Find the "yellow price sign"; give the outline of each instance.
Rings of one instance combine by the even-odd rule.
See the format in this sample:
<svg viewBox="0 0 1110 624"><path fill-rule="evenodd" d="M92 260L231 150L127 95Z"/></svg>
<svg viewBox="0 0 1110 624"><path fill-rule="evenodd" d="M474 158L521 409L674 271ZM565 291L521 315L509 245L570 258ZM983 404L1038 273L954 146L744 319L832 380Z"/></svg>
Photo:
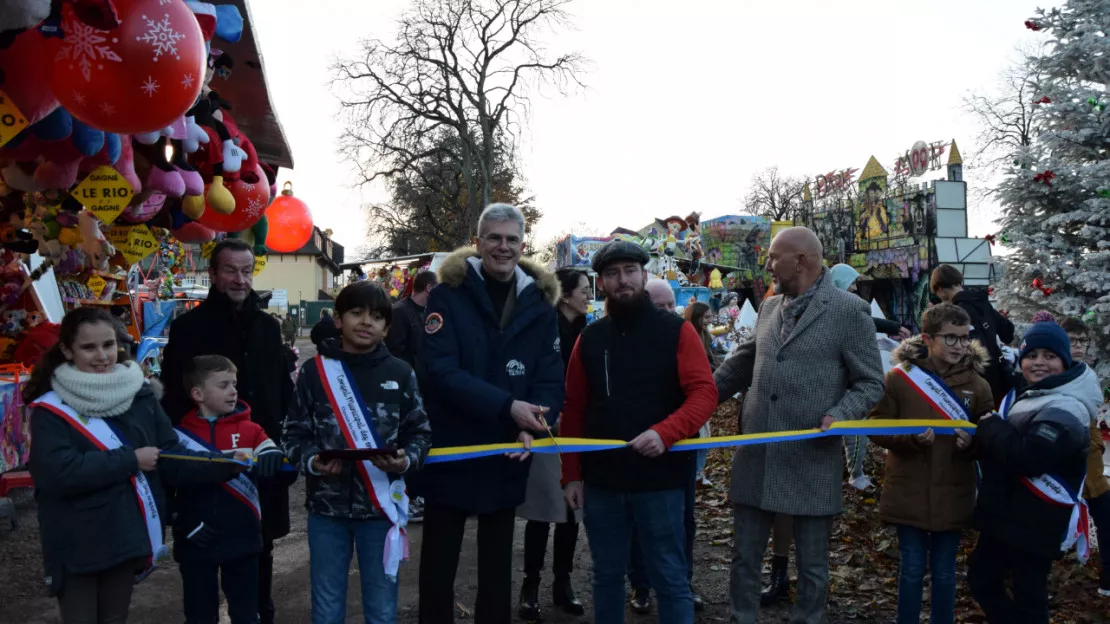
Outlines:
<svg viewBox="0 0 1110 624"><path fill-rule="evenodd" d="M106 225L111 225L131 201L133 194L133 188L122 175L110 166L105 165L95 169L71 192L72 196L88 209Z"/></svg>
<svg viewBox="0 0 1110 624"><path fill-rule="evenodd" d="M259 275L265 268L267 263L267 257L264 255L260 255L255 257L255 261L254 265L253 274L255 276Z"/></svg>
<svg viewBox="0 0 1110 624"><path fill-rule="evenodd" d="M86 282L91 292L94 299L98 299L102 294L108 282L99 276L94 275Z"/></svg>
<svg viewBox="0 0 1110 624"><path fill-rule="evenodd" d="M158 250L159 244L157 239L146 225L139 225L135 226L115 226L109 229L108 237L110 242L121 252L129 265L133 265Z"/></svg>
<svg viewBox="0 0 1110 624"><path fill-rule="evenodd" d="M28 121L15 104L3 91L0 91L0 146L5 145L21 132L28 125Z"/></svg>

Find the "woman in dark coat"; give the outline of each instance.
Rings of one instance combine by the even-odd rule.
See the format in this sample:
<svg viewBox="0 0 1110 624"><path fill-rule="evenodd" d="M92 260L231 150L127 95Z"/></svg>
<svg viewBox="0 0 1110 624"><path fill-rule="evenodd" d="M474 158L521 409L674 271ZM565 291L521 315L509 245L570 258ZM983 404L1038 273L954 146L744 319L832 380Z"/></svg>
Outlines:
<svg viewBox="0 0 1110 624"><path fill-rule="evenodd" d="M584 607L576 597L570 582L579 527L577 515L567 507L562 495L560 458L556 455L533 455L525 503L518 508L517 515L528 520L525 532L525 577L520 596L520 616L527 620L540 618L541 612L539 597L540 575L543 567L551 522L555 523L553 572L555 577L553 588L554 604L572 615L583 615ZM565 267L556 272L562 292L558 305L558 316L560 348L564 363L564 374L579 335L586 325L587 308L590 300L590 284L585 272Z"/></svg>

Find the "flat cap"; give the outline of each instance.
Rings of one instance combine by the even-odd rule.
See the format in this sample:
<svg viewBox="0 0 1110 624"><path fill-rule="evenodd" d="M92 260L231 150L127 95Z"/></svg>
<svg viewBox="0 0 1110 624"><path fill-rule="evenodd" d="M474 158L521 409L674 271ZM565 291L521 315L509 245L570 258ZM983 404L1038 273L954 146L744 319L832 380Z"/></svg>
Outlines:
<svg viewBox="0 0 1110 624"><path fill-rule="evenodd" d="M632 242L618 239L609 242L594 255L592 262L592 269L595 273L599 273L609 264L615 261L630 261L637 262L642 266L647 264L650 260L650 256L644 248Z"/></svg>

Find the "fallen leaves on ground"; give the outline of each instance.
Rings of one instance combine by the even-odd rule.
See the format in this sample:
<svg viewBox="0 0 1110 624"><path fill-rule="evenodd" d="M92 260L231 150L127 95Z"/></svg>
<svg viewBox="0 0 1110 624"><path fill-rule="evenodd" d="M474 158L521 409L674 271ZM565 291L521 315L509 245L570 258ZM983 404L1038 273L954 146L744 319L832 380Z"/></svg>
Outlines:
<svg viewBox="0 0 1110 624"><path fill-rule="evenodd" d="M897 536L893 527L879 522L878 506L883 480L884 450L870 444L865 461L865 471L874 484L863 493L844 483L844 512L835 522L830 549L830 588L828 613L830 621L849 621L880 622L893 621L897 602L899 555ZM1110 599L1098 596L1098 554L1081 567L1073 552L1053 566L1050 581L1053 622L1072 624L1110 624ZM712 485L699 488L697 511L698 539L714 546L732 546L732 509L728 499L728 488L731 478L732 449L712 449L708 456L705 472ZM986 621L971 597L966 584L967 560L974 547L976 536L972 530L964 534L957 558L957 622L980 624ZM737 401L729 400L715 413L711 425L714 436L736 434ZM927 622L929 581L927 577L923 616ZM796 578L793 554L791 560L791 578ZM768 548L765 572L769 570L770 552ZM722 557L718 565L728 566L727 557Z"/></svg>

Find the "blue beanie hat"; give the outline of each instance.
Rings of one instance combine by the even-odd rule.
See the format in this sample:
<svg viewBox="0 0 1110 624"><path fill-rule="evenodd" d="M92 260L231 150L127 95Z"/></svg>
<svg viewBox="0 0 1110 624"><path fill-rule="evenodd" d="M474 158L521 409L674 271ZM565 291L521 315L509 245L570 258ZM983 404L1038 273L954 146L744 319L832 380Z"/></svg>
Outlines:
<svg viewBox="0 0 1110 624"><path fill-rule="evenodd" d="M852 266L845 264L838 264L829 269L833 282L834 286L838 289L846 291L859 277L859 273Z"/></svg>
<svg viewBox="0 0 1110 624"><path fill-rule="evenodd" d="M1072 361L1070 351L1070 340L1068 334L1055 322L1039 322L1034 324L1025 332L1020 345L1020 354L1019 361L1024 358L1033 350L1039 348L1048 349L1057 355L1065 363L1065 368L1070 368Z"/></svg>

